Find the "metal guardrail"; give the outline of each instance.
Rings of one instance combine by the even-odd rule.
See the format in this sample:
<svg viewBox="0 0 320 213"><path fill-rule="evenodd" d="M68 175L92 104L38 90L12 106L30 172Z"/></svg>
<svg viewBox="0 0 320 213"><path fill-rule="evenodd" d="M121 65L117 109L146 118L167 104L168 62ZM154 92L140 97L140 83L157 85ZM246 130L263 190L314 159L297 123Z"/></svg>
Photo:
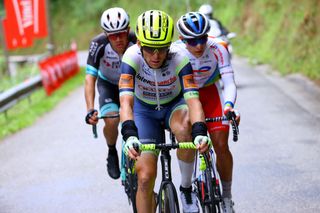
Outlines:
<svg viewBox="0 0 320 213"><path fill-rule="evenodd" d="M4 92L0 94L0 113L5 112L10 108L15 105L18 101L27 97L35 90L41 87L42 87L42 80L40 75L38 75Z"/></svg>
<svg viewBox="0 0 320 213"><path fill-rule="evenodd" d="M41 75L38 75L2 93L0 93L0 113L6 112L6 111L12 107L19 101L30 96L32 92L41 87L42 87L42 80ZM15 62L20 62L24 63L26 61L25 60L33 62L37 62L41 59L39 58L43 58L47 55L45 54L41 55L35 55L26 57L16 56L11 56L11 58L12 62L17 63ZM86 51L82 51L78 52L78 57L79 65L81 66L85 66L86 64L86 59L88 52Z"/></svg>

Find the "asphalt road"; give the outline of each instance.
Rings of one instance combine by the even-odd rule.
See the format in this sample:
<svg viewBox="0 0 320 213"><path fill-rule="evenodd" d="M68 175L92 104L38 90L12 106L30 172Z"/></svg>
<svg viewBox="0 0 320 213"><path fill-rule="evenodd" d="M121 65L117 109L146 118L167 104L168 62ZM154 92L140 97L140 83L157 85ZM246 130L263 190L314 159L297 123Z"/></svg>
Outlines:
<svg viewBox="0 0 320 213"><path fill-rule="evenodd" d="M239 140L236 144L230 140L230 147L234 156L234 171L233 196L237 213L279 213L285 212L296 213L320 212L320 118L319 114L320 104L320 89L311 82L298 75L283 77L277 75L267 66L250 66L245 59L235 57L233 61L238 87L238 94L237 107L242 115ZM83 87L74 91L51 112L40 119L33 125L5 139L0 142L0 213L47 213L92 212L96 213L121 212L130 212L126 196L119 180L113 180L107 176L105 165L107 150L103 137L94 140L90 127L84 123L85 108ZM180 177L176 160L172 159L174 182L178 185ZM100 124L98 134L102 135Z"/></svg>

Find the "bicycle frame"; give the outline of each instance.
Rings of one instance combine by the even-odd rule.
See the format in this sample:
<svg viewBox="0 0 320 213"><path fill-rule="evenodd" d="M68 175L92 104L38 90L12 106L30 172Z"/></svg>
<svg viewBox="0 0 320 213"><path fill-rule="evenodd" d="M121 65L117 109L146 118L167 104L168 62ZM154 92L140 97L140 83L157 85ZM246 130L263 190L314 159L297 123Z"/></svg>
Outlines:
<svg viewBox="0 0 320 213"><path fill-rule="evenodd" d="M169 213L173 209L174 212L180 212L179 206L179 202L176 189L172 181L171 164L171 159L170 150L179 148L188 149L196 149L195 145L191 142L181 143L176 143L174 135L170 131L170 137L171 143L167 144L166 143L158 144L142 144L139 146L141 151L145 151L150 150L148 151L160 150L160 157L162 174L162 178L161 183L159 189L158 197L158 201L159 213L164 209L169 211L164 211ZM133 147L138 151L138 147ZM161 196L163 192L164 197Z"/></svg>
<svg viewBox="0 0 320 213"><path fill-rule="evenodd" d="M171 164L171 159L170 150L163 150L162 149L160 158L161 162L162 178L161 183L159 189L158 195L159 207L159 213L160 211L160 206L162 206L162 204L161 191L167 186L165 185L170 185L173 190L174 199L176 203L176 208L177 212L180 212L179 207L179 202L176 189L172 181Z"/></svg>
<svg viewBox="0 0 320 213"><path fill-rule="evenodd" d="M193 190L197 195L199 203L204 213L221 213L220 205L222 201L221 190L222 189L219 176L215 164L215 154L213 148L211 148L208 153L201 154L197 153L197 156L195 162L195 166L193 176Z"/></svg>

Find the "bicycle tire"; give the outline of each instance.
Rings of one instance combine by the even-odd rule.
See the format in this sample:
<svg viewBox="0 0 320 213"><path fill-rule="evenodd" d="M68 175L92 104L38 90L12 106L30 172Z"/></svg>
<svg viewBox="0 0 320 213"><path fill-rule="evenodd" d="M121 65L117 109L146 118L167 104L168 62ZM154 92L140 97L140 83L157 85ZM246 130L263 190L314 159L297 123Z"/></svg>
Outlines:
<svg viewBox="0 0 320 213"><path fill-rule="evenodd" d="M129 203L132 207L133 213L137 213L136 201L137 183L137 175L134 171L134 162L131 160L127 158L126 159L126 181L127 182L125 186L126 187L128 188L126 190L130 203Z"/></svg>
<svg viewBox="0 0 320 213"><path fill-rule="evenodd" d="M179 213L179 206L177 198L177 194L172 184L166 184L161 187L158 199L159 201L159 213Z"/></svg>
<svg viewBox="0 0 320 213"><path fill-rule="evenodd" d="M217 186L216 178L214 173L213 170L214 170L213 166L207 156L204 157L207 166L205 170L204 171L204 175L205 181L203 182L198 182L198 192L202 194L197 195L201 201L201 205L202 211L204 213L220 213L221 211L220 204L220 200L221 196L219 190L219 185ZM204 195L203 193L205 193L205 197Z"/></svg>

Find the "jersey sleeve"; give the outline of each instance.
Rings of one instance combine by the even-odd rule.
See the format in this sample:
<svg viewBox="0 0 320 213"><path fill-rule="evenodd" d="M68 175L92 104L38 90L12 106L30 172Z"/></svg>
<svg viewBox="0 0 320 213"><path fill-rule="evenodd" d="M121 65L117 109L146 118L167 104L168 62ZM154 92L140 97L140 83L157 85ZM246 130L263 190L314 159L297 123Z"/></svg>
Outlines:
<svg viewBox="0 0 320 213"><path fill-rule="evenodd" d="M221 79L224 85L224 93L225 105L229 105L233 107L235 103L237 95L237 91L235 82L234 77L234 72L231 63L229 55L229 53L226 48L222 45L217 43L215 51L216 52L216 56L218 59L218 65L221 77Z"/></svg>
<svg viewBox="0 0 320 213"><path fill-rule="evenodd" d="M198 88L194 80L193 75L193 70L188 58L189 57L183 57L182 61L181 61L177 67L176 72L178 74L179 78L181 84L184 97L185 100L192 98L198 98L199 96Z"/></svg>
<svg viewBox="0 0 320 213"><path fill-rule="evenodd" d="M127 50L123 56L121 66L120 65L121 73L119 83L119 90L120 96L125 95L134 95L135 77L135 75L139 67L138 64L139 56L138 58L135 49L135 45L131 47L127 49Z"/></svg>
<svg viewBox="0 0 320 213"><path fill-rule="evenodd" d="M100 63L100 59L103 57L104 51L105 45L106 47L107 40L103 41L103 39L101 35L100 36L93 39L90 44L88 56L87 60L86 73L87 74L89 74L95 77L97 77Z"/></svg>

